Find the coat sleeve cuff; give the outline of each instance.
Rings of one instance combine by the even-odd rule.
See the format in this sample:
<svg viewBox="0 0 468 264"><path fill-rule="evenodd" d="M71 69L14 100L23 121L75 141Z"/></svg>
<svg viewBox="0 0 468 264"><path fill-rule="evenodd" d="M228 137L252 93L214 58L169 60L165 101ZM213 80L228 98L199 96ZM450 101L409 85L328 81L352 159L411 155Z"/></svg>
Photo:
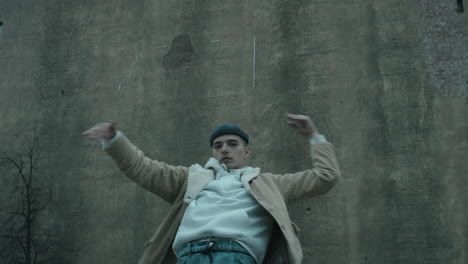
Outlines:
<svg viewBox="0 0 468 264"><path fill-rule="evenodd" d="M112 139L108 140L103 140L101 141L102 149L105 150L106 150L112 146L112 144L118 140L118 138L120 138L122 134L120 131L117 131L115 136Z"/></svg>
<svg viewBox="0 0 468 264"><path fill-rule="evenodd" d="M327 138L323 135L315 135L315 136L309 139L310 144L316 144L320 142L329 142L325 139Z"/></svg>

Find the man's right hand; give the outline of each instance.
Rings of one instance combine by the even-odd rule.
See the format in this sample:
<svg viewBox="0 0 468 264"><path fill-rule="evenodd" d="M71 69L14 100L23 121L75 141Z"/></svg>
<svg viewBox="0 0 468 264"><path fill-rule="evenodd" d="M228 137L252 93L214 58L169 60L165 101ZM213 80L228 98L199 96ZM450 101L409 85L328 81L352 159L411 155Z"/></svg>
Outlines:
<svg viewBox="0 0 468 264"><path fill-rule="evenodd" d="M109 123L99 123L87 130L82 133L83 136L88 136L89 138L103 140L110 140L115 137L116 133L116 124L112 122L107 122Z"/></svg>

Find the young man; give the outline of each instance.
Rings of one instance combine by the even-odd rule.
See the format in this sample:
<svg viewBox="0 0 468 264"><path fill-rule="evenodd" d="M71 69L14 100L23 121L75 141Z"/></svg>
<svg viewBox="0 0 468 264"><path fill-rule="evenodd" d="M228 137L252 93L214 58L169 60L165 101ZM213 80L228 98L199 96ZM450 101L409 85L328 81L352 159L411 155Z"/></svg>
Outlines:
<svg viewBox="0 0 468 264"><path fill-rule="evenodd" d="M209 140L213 155L204 166L196 164L189 167L175 166L149 159L139 150L111 123L100 123L82 134L102 140L103 147L114 160L126 176L144 188L156 194L173 205L169 213L153 236L148 242L139 264L172 263L226 263L289 263L298 264L302 262L303 254L297 235L297 228L290 220L286 206L286 202L313 197L329 191L338 181L340 174L333 147L318 131L308 116L288 114L288 124L297 132L309 140L313 168L301 172L281 175L260 172L260 169L246 166L250 152L248 135L235 125L222 125L213 132Z"/></svg>

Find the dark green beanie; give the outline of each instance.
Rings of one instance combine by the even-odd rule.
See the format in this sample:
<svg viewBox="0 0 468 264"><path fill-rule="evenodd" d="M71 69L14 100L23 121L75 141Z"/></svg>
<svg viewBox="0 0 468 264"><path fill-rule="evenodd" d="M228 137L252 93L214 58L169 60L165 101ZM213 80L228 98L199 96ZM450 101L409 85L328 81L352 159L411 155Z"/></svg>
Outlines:
<svg viewBox="0 0 468 264"><path fill-rule="evenodd" d="M236 125L224 124L215 129L215 130L211 135L209 140L211 148L212 146L213 148L213 141L218 137L222 135L231 134L236 135L242 138L246 142L246 146L249 142L249 136Z"/></svg>

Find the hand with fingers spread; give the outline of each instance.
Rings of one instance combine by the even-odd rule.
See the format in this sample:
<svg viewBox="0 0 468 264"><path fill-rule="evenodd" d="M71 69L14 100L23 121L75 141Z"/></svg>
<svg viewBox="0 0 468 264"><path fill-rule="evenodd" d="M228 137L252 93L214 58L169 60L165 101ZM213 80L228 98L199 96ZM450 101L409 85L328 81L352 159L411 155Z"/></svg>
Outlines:
<svg viewBox="0 0 468 264"><path fill-rule="evenodd" d="M319 133L316 127L312 121L308 116L302 115L291 114L287 114L286 117L289 119L288 124L291 127L298 133L306 137L311 138L317 135L319 135Z"/></svg>
<svg viewBox="0 0 468 264"><path fill-rule="evenodd" d="M88 136L89 138L103 140L110 140L115 137L116 133L116 124L112 122L108 122L106 123L99 123L87 130L82 133L83 136Z"/></svg>

